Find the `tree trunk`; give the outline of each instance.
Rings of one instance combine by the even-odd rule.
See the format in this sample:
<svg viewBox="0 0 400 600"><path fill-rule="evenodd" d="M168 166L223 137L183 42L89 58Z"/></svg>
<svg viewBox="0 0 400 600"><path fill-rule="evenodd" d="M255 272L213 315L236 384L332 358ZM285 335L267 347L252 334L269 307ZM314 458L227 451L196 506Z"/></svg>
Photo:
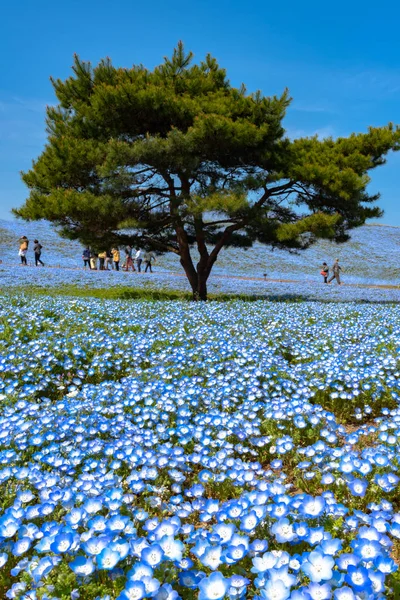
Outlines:
<svg viewBox="0 0 400 600"><path fill-rule="evenodd" d="M197 275L197 286L196 293L194 293L194 298L195 300L206 301L207 299L207 283L208 275L204 273L198 272Z"/></svg>

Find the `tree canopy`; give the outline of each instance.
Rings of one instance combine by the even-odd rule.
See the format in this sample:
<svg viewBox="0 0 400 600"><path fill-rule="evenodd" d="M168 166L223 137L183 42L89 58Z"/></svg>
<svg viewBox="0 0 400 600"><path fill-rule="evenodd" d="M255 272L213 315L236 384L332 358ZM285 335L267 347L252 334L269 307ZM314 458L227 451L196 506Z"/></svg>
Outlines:
<svg viewBox="0 0 400 600"><path fill-rule="evenodd" d="M110 244L128 244L177 254L196 297L206 299L208 277L221 249L229 244L247 248L257 240L265 244L294 251L304 249L320 237L341 241L348 239L348 230L361 225L369 218L382 215L375 203L380 195L368 195L369 171L384 163L388 151L399 149L400 133L398 126L370 127L368 132L335 139L313 137L291 140L285 134L282 122L291 100L286 89L281 96L266 97L259 92L249 93L243 85L238 89L231 85L225 71L210 54L198 65L180 42L172 55L152 71L139 64L129 68L115 68L108 58L94 66L75 57L72 75L66 81L52 80L59 105L47 108L47 143L42 154L22 176L30 192L25 204L13 212L25 220L47 219L57 225L63 235L101 249ZM193 259L193 247L198 251L198 260Z"/></svg>

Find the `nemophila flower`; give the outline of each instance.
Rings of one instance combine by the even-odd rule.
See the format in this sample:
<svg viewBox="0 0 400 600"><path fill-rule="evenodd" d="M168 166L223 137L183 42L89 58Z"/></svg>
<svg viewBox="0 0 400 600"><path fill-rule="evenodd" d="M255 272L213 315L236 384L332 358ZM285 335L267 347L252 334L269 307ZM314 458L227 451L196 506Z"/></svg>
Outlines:
<svg viewBox="0 0 400 600"><path fill-rule="evenodd" d="M242 517L240 524L240 528L242 531L249 532L253 531L258 524L260 520L255 511L253 510L247 515Z"/></svg>
<svg viewBox="0 0 400 600"><path fill-rule="evenodd" d="M302 503L301 508L301 513L308 517L316 518L320 516L324 512L325 508L325 500L321 497L305 497Z"/></svg>
<svg viewBox="0 0 400 600"><path fill-rule="evenodd" d="M307 538L309 534L309 528L305 522L301 522L299 523L294 523L293 528L295 532L297 537L301 540L303 540Z"/></svg>
<svg viewBox="0 0 400 600"><path fill-rule="evenodd" d="M354 479L348 482L348 486L350 491L353 496L364 497L368 486L368 481L360 479Z"/></svg>
<svg viewBox="0 0 400 600"><path fill-rule="evenodd" d="M353 548L355 554L359 556L363 561L369 561L374 559L381 554L382 550L381 545L377 542L373 540L362 539L351 544Z"/></svg>
<svg viewBox="0 0 400 600"><path fill-rule="evenodd" d="M307 591L303 588L304 589L300 589L292 591L290 597L291 600L310 600L311 598Z"/></svg>
<svg viewBox="0 0 400 600"><path fill-rule="evenodd" d="M375 566L378 571L384 574L389 574L394 572L398 570L398 566L397 565L390 557L380 555L375 558L374 563Z"/></svg>
<svg viewBox="0 0 400 600"><path fill-rule="evenodd" d="M221 541L221 543L226 543L230 541L232 537L236 530L236 526L234 524L230 523L219 523L213 527L213 531L218 535Z"/></svg>
<svg viewBox="0 0 400 600"><path fill-rule="evenodd" d="M137 580L141 580L145 577L153 577L153 568L148 565L142 562L138 562L133 565L132 569L129 570L127 574L128 579Z"/></svg>
<svg viewBox="0 0 400 600"><path fill-rule="evenodd" d="M176 539L172 536L166 535L159 540L159 545L163 551L165 556L170 560L180 562L178 561L182 560L184 546L180 541Z"/></svg>
<svg viewBox="0 0 400 600"><path fill-rule="evenodd" d="M149 544L145 538L138 538L134 539L131 539L130 542L131 550L133 555L138 557L139 558L143 549L144 548L149 546Z"/></svg>
<svg viewBox="0 0 400 600"><path fill-rule="evenodd" d="M6 563L8 559L8 557L7 553L3 552L1 553L0 554L0 568L2 568Z"/></svg>
<svg viewBox="0 0 400 600"><path fill-rule="evenodd" d="M270 552L265 552L262 556L258 557L254 557L252 560L253 567L251 568L251 572L256 573L263 573L271 569L277 565L278 561L278 556Z"/></svg>
<svg viewBox="0 0 400 600"><path fill-rule="evenodd" d="M183 571L178 574L179 580L179 584L190 589L194 589L197 588L198 582L202 579L202 575L195 571L187 571Z"/></svg>
<svg viewBox="0 0 400 600"><path fill-rule="evenodd" d="M21 538L15 542L12 548L12 554L15 556L20 556L28 551L31 546L32 542L31 538L27 537L23 537Z"/></svg>
<svg viewBox="0 0 400 600"><path fill-rule="evenodd" d="M369 578L367 569L363 567L349 565L347 573L345 576L345 580L352 588L356 592L371 593L372 589L372 583Z"/></svg>
<svg viewBox="0 0 400 600"><path fill-rule="evenodd" d="M331 556L322 554L318 552L311 552L307 558L307 562L302 563L302 569L305 574L310 578L311 582L315 582L318 583L322 581L328 581L332 576L332 569L335 563Z"/></svg>
<svg viewBox="0 0 400 600"><path fill-rule="evenodd" d="M293 526L288 519L284 518L278 521L271 526L271 531L274 535L277 541L280 543L290 542L296 538L296 534L293 528Z"/></svg>
<svg viewBox="0 0 400 600"><path fill-rule="evenodd" d="M210 568L210 569L214 570L218 568L222 561L221 562L222 546L209 546L202 555L200 560L203 565Z"/></svg>
<svg viewBox="0 0 400 600"><path fill-rule="evenodd" d="M382 593L385 591L385 576L383 573L377 572L373 569L368 569L368 574L369 578L372 583L372 585L373 593L377 594Z"/></svg>
<svg viewBox="0 0 400 600"><path fill-rule="evenodd" d="M178 592L175 591L170 584L164 583L152 597L156 600L178 600L179 598Z"/></svg>
<svg viewBox="0 0 400 600"><path fill-rule="evenodd" d="M327 584L310 583L306 589L307 593L308 593L312 600L326 600L331 598L331 587Z"/></svg>
<svg viewBox="0 0 400 600"><path fill-rule="evenodd" d="M69 567L72 569L75 574L81 576L85 577L90 575L94 571L95 567L91 559L89 559L83 556L77 556L73 561L69 563Z"/></svg>
<svg viewBox="0 0 400 600"><path fill-rule="evenodd" d="M335 600L356 600L356 596L351 588L347 586L344 586L334 590L334 596Z"/></svg>
<svg viewBox="0 0 400 600"><path fill-rule="evenodd" d="M269 579L273 582L279 581L283 582L286 587L292 587L297 581L297 577L294 575L289 573L289 569L288 565L280 565L268 571L268 575Z"/></svg>
<svg viewBox="0 0 400 600"><path fill-rule="evenodd" d="M110 536L103 536L95 537L93 536L83 543L82 546L86 553L90 555L99 555L102 550L108 546L111 541Z"/></svg>
<svg viewBox="0 0 400 600"><path fill-rule="evenodd" d="M146 593L145 584L141 581L128 581L124 589L117 598L117 600L140 600L145 597Z"/></svg>
<svg viewBox="0 0 400 600"><path fill-rule="evenodd" d="M18 530L19 525L18 521L15 521L14 519L6 517L2 517L0 520L0 537L6 538L10 538L13 537Z"/></svg>
<svg viewBox="0 0 400 600"><path fill-rule="evenodd" d="M38 563L36 567L30 570L30 574L37 585L41 579L49 574L59 562L61 560L57 557L46 557L41 559Z"/></svg>
<svg viewBox="0 0 400 600"><path fill-rule="evenodd" d="M74 542L74 538L72 534L67 533L63 533L55 536L54 540L50 546L51 551L55 553L64 553L69 551Z"/></svg>
<svg viewBox="0 0 400 600"><path fill-rule="evenodd" d="M229 545L226 549L224 554L223 559L227 564L233 564L241 560L247 553L247 549L245 545L240 544L238 545Z"/></svg>
<svg viewBox="0 0 400 600"><path fill-rule="evenodd" d="M341 550L343 545L341 540L336 538L327 539L322 541L316 549L316 550L321 552L326 555L330 555L333 556L337 554Z"/></svg>
<svg viewBox="0 0 400 600"><path fill-rule="evenodd" d="M147 565L153 568L159 564L160 564L163 558L164 553L160 545L156 544L152 544L142 550L141 555L141 560Z"/></svg>
<svg viewBox="0 0 400 600"><path fill-rule="evenodd" d="M336 563L339 569L343 571L347 571L347 569L350 565L355 566L357 566L360 562L361 558L353 554L348 553L344 553L340 555L336 558Z"/></svg>
<svg viewBox="0 0 400 600"><path fill-rule="evenodd" d="M265 586L260 592L260 596L265 600L285 600L290 597L290 587L286 587L283 582L279 581L268 581Z"/></svg>
<svg viewBox="0 0 400 600"><path fill-rule="evenodd" d="M104 548L100 553L96 555L96 561L99 568L108 570L113 569L120 559L120 556L118 552L114 550L108 548Z"/></svg>
<svg viewBox="0 0 400 600"><path fill-rule="evenodd" d="M265 552L268 548L268 541L266 540L260 540L256 539L251 543L249 548L253 553L258 554L258 553Z"/></svg>
<svg viewBox="0 0 400 600"><path fill-rule="evenodd" d="M228 588L229 588L230 580L226 578L219 572L214 572L208 577L203 578L199 583L199 600L219 600L223 598L227 592Z"/></svg>

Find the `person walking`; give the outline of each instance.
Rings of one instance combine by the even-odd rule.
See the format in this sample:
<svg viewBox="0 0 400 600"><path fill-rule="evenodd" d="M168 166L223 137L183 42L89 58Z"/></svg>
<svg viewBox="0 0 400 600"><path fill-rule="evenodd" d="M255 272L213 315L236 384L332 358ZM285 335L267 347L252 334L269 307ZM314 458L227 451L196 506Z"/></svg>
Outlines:
<svg viewBox="0 0 400 600"><path fill-rule="evenodd" d="M130 267L132 269L132 273L136 271L133 261L132 254L132 248L129 244L125 249L126 260L125 261L125 269L128 273Z"/></svg>
<svg viewBox="0 0 400 600"><path fill-rule="evenodd" d="M329 268L326 262L323 262L320 273L323 277L324 279L324 283L326 284L328 283L329 269Z"/></svg>
<svg viewBox="0 0 400 600"><path fill-rule="evenodd" d="M144 258L145 267L145 271L146 273L149 269L151 274L152 272L152 263L156 261L154 253L150 251L149 251L145 253Z"/></svg>
<svg viewBox="0 0 400 600"><path fill-rule="evenodd" d="M331 278L327 281L329 285L335 278L339 286L340 285L341 285L340 275L340 271L342 270L341 266L339 264L339 259L336 259L333 265L332 270L333 273Z"/></svg>
<svg viewBox="0 0 400 600"><path fill-rule="evenodd" d="M106 251L104 251L98 254L99 262L99 270L104 270L105 266L105 262L106 256L107 256Z"/></svg>
<svg viewBox="0 0 400 600"><path fill-rule="evenodd" d="M138 249L136 253L135 258L136 263L138 272L140 273L141 271L141 266L143 258L143 253L141 249Z"/></svg>
<svg viewBox="0 0 400 600"><path fill-rule="evenodd" d="M29 245L29 241L27 237L26 236L22 236L19 240L19 255L21 260L21 264L25 266L27 266L27 258L26 258Z"/></svg>
<svg viewBox="0 0 400 600"><path fill-rule="evenodd" d="M44 266L44 264L41 259L40 257L41 257L42 246L36 238L34 241L34 248L35 262L35 266L38 266L39 262L41 266Z"/></svg>
<svg viewBox="0 0 400 600"><path fill-rule="evenodd" d="M118 248L114 247L111 251L116 272L117 271L119 271L120 255Z"/></svg>
<svg viewBox="0 0 400 600"><path fill-rule="evenodd" d="M84 268L89 267L89 269L91 268L90 265L90 249L91 248L87 247L83 250L82 257L84 265Z"/></svg>

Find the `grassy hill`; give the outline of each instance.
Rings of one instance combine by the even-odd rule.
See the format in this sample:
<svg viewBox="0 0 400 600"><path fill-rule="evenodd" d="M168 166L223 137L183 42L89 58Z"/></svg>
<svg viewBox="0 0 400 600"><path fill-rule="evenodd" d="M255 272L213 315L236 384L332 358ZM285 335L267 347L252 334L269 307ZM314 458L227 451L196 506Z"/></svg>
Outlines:
<svg viewBox="0 0 400 600"><path fill-rule="evenodd" d="M262 277L265 272L271 278L306 280L320 280L320 265L325 260L330 266L335 258L339 258L344 269L345 280L350 283L381 283L398 285L400 281L400 228L384 225L367 225L353 231L351 239L348 243L339 245L326 241L319 241L316 245L302 253L294 254L268 248L259 244L248 250L230 248L223 250L213 271L213 275L237 275L253 277ZM37 236L43 246L43 261L48 264L74 268L82 266L81 256L82 248L78 243L63 239L57 233L47 222L27 223L0 220L0 258L4 264L18 264L18 237L26 234L31 241ZM159 257L156 270L178 272L182 271L176 256L169 254ZM34 253L30 251L30 261Z"/></svg>

